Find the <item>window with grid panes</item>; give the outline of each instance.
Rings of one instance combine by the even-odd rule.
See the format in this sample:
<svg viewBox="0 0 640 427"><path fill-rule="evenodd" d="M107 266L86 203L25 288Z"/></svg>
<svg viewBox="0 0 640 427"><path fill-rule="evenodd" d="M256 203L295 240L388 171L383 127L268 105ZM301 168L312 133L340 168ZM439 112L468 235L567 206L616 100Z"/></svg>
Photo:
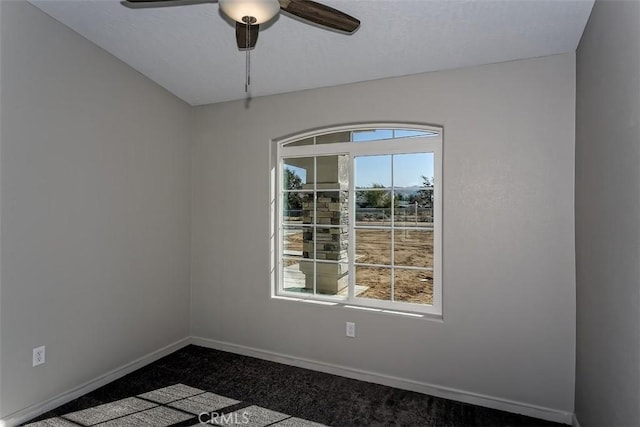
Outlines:
<svg viewBox="0 0 640 427"><path fill-rule="evenodd" d="M275 251L277 270L274 295L314 301L392 310L441 314L442 301L441 268L442 128L427 126L403 127L386 125L377 127L344 128L282 140L277 143L277 203Z"/></svg>

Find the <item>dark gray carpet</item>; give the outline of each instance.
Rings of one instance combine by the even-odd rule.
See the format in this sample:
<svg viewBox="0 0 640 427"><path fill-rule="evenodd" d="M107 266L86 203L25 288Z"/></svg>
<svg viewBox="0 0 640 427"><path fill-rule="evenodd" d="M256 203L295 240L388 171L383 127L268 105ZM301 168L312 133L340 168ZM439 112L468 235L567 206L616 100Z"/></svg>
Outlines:
<svg viewBox="0 0 640 427"><path fill-rule="evenodd" d="M275 363L191 345L103 387L30 421L36 426L96 426L105 427L128 426L186 426L199 425L198 414L206 413L201 419L209 425L289 426L412 426L563 426L555 423L435 397Z"/></svg>

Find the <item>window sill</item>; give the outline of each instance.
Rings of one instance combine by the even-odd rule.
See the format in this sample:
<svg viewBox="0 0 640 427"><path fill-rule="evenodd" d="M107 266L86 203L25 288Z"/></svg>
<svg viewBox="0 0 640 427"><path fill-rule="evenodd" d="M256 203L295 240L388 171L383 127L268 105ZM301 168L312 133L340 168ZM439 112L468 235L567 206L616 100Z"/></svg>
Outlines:
<svg viewBox="0 0 640 427"><path fill-rule="evenodd" d="M335 301L330 301L288 296L276 295L272 295L270 299L281 301L321 306L326 306L335 307L348 310L376 313L380 313L386 315L405 318L420 319L443 323L443 318L442 314L437 314L405 310L397 309L397 310L373 307L369 307L365 305L355 305L347 303Z"/></svg>

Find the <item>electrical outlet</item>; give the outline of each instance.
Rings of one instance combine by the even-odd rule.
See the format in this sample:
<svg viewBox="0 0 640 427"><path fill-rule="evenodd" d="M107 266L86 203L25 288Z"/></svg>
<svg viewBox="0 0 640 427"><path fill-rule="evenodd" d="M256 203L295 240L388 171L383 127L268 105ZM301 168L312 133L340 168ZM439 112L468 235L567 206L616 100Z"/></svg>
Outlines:
<svg viewBox="0 0 640 427"><path fill-rule="evenodd" d="M45 346L41 346L33 349L33 365L34 367L38 365L46 363L45 362Z"/></svg>
<svg viewBox="0 0 640 427"><path fill-rule="evenodd" d="M355 323L351 322L346 322L346 336L349 337L355 337Z"/></svg>

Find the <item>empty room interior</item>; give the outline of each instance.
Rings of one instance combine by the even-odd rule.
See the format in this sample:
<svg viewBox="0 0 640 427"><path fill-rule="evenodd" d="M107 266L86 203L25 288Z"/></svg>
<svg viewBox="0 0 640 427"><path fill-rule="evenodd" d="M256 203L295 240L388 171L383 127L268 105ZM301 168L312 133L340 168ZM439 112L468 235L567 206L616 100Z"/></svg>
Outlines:
<svg viewBox="0 0 640 427"><path fill-rule="evenodd" d="M253 7L254 0L144 2L112 0L0 0L0 427L32 423L43 426L180 425L519 425L640 426L640 1L604 0L397 0L260 0L268 16L235 7Z"/></svg>

